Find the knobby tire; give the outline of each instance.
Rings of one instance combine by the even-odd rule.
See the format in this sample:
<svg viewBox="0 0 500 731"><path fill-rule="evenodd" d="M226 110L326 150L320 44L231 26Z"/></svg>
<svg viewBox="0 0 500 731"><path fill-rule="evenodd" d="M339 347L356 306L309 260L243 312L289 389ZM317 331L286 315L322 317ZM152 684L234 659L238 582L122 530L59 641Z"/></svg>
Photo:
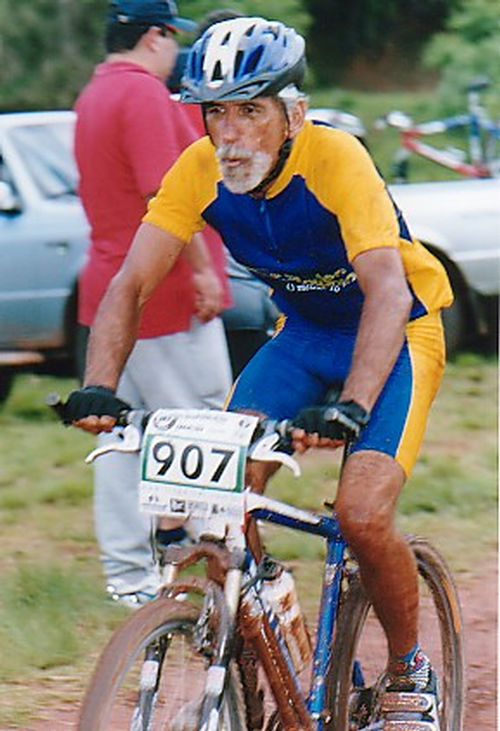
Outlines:
<svg viewBox="0 0 500 731"><path fill-rule="evenodd" d="M463 724L465 683L461 613L457 593L450 570L440 555L426 540L410 536L409 541L416 558L420 577L429 590L439 629L441 645L442 668L440 680L440 695L442 703L440 718L440 731L461 731ZM356 574L351 581L343 601L337 622L334 641L331 667L327 679L327 703L331 713L330 721L326 725L327 731L354 731L359 726L350 719L349 701L353 690L353 677L354 665L371 605ZM428 650L432 656L432 647Z"/></svg>
<svg viewBox="0 0 500 731"><path fill-rule="evenodd" d="M83 702L78 729L82 731L155 731L167 729L171 731L196 731L199 727L202 701L204 696L206 672L210 664L207 658L201 656L197 646L193 649L193 636L201 610L189 602L167 597L159 597L133 613L113 635L98 661ZM233 662L229 665L218 731L246 731L245 710L239 674ZM168 645L161 668L157 698L153 698L151 691L139 692L139 679L146 649L159 643ZM210 623L220 623L221 617L211 617ZM131 680L128 677L132 670L136 671ZM174 652L181 654L171 657Z"/></svg>

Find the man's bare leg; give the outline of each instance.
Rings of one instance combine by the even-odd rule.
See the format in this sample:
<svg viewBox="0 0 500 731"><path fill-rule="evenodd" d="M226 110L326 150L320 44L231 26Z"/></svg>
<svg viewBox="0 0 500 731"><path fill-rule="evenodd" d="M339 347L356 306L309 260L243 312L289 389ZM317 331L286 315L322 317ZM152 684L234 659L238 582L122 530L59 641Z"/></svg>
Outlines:
<svg viewBox="0 0 500 731"><path fill-rule="evenodd" d="M270 478L280 467L280 463L276 462L260 462L248 460L246 468L245 480L245 484L251 487L252 491L260 494L264 493L267 483ZM249 546L253 556L258 563L263 556L264 550L257 527L256 522L252 519L247 526L247 538Z"/></svg>
<svg viewBox="0 0 500 731"><path fill-rule="evenodd" d="M413 554L406 541L395 528L394 521L396 502L405 481L405 475L399 464L389 456L373 451L362 451L350 455L343 469L336 501L336 510L342 532L357 558L363 583L387 636L390 658L403 656L415 646L418 640L418 597L417 568Z"/></svg>

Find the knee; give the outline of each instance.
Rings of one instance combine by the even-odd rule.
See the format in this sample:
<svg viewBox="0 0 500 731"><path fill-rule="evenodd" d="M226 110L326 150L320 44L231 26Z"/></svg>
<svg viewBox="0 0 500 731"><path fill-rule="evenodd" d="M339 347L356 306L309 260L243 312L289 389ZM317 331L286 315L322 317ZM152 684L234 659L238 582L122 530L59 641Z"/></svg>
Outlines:
<svg viewBox="0 0 500 731"><path fill-rule="evenodd" d="M256 462L250 459L247 462L245 473L245 482L246 486L250 487L253 492L264 493L267 483L270 478L280 467L280 463L271 462L273 463Z"/></svg>
<svg viewBox="0 0 500 731"><path fill-rule="evenodd" d="M393 513L380 505L373 505L368 502L362 504L348 499L339 499L336 503L336 512L342 534L355 553L363 554L376 552L378 546L384 545L386 536L393 530Z"/></svg>

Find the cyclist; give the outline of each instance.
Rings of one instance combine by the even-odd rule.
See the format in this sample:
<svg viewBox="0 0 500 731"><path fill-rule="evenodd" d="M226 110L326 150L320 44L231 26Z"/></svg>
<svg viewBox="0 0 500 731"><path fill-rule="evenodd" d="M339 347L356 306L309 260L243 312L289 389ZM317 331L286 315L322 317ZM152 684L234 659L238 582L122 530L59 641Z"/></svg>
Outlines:
<svg viewBox="0 0 500 731"><path fill-rule="evenodd" d="M429 705L420 720L436 730L435 675L417 640L418 597L417 572L412 553L394 525L396 500L413 466L422 439L427 414L440 382L445 360L440 309L453 301L449 283L441 264L413 238L364 147L348 133L305 120L307 102L300 89L305 67L304 39L291 28L259 18L240 18L213 25L192 47L184 80L183 101L201 104L208 135L190 146L170 169L139 228L126 261L108 289L92 330L85 386L69 396L68 417L78 426L92 432L111 430L122 404L114 394L120 371L135 340L139 310L195 232L207 221L220 232L233 256L274 288L274 299L286 318L282 330L253 357L235 384L228 408L254 411L274 418L297 417L302 428L294 431L294 447L300 452L311 446L336 446L349 436L356 438L343 470L336 501L339 524L358 559L363 581L387 636L390 660L382 684L402 711L409 692L428 693ZM248 468L253 488L261 491L274 467L252 464ZM335 411L322 405L333 384L343 383Z"/></svg>

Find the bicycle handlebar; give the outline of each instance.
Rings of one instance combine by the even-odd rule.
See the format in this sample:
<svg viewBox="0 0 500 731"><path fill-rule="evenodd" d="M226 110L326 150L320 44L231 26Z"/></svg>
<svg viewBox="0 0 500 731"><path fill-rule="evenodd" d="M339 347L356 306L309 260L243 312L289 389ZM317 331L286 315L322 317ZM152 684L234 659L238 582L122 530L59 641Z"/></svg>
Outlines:
<svg viewBox="0 0 500 731"><path fill-rule="evenodd" d="M251 439L248 454L249 458L259 461L278 461L289 467L296 475L300 474L300 469L292 456L292 432L297 426L293 419L280 420L264 417L259 419ZM93 450L88 456L86 461L91 462L99 455L109 451L136 452L140 450L142 435L149 419L154 412L141 409L124 409L120 413L115 424L123 429L122 439L114 444L110 444ZM66 425L71 425L66 416L65 404L57 393L50 393L46 399L47 405L54 410L60 420ZM344 460L349 449L351 440L345 439ZM331 403L332 418L335 418L335 406ZM332 394L338 393L337 389L333 389Z"/></svg>
<svg viewBox="0 0 500 731"><path fill-rule="evenodd" d="M261 439L272 434L277 434L279 437L279 445L284 452L289 449L291 445L291 433L295 427L294 423L292 419L288 419L280 421L272 419L263 416L258 423L251 441L252 445ZM121 427L125 427L132 425L136 427L142 432L145 428L149 419L154 412L143 409L135 409L131 408L121 410L116 421L116 426ZM71 425L71 422L67 420L66 411L66 404L57 393L49 393L46 398L46 405L52 409L63 424L67 426Z"/></svg>

